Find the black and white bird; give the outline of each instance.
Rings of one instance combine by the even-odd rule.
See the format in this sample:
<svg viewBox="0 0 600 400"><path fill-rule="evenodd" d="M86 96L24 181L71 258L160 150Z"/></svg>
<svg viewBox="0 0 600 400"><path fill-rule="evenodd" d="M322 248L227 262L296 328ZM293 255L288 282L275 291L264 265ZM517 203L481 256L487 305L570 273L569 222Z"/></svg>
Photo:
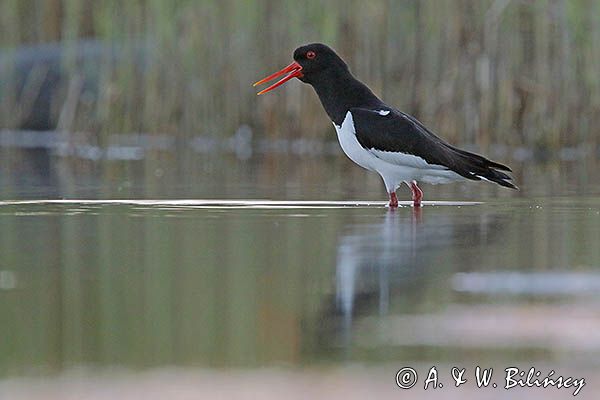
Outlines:
<svg viewBox="0 0 600 400"><path fill-rule="evenodd" d="M416 182L436 184L464 180L487 180L508 188L517 189L505 171L511 171L509 167L489 160L481 156L456 148L434 134L415 118L383 103L368 87L353 76L345 62L330 48L324 44L316 43L297 48L293 53L294 62L281 70L255 83L255 86L285 75L282 79L258 93L262 94L272 90L295 77L313 86L326 112L334 124L340 144L345 154L357 164L371 171L375 171L382 177L388 193L390 207L398 207L396 191L403 182L411 188L414 207L420 207L423 193Z"/></svg>

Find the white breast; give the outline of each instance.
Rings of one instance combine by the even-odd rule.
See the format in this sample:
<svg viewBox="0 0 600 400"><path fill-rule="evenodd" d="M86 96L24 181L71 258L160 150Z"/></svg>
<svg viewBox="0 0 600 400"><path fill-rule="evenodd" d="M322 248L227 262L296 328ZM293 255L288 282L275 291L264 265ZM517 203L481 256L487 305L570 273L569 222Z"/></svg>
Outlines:
<svg viewBox="0 0 600 400"><path fill-rule="evenodd" d="M355 129L352 115L349 110L340 127L334 124L340 145L345 154L353 161L364 168L370 170L374 170L373 162L375 157L372 155L365 149L361 146L356 137Z"/></svg>

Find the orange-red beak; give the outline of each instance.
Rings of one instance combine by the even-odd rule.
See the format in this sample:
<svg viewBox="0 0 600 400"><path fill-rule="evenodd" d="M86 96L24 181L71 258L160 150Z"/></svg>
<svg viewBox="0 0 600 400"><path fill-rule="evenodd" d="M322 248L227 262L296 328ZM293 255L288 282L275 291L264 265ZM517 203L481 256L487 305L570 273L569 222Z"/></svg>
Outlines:
<svg viewBox="0 0 600 400"><path fill-rule="evenodd" d="M289 65L281 70L265 78L254 83L253 86L256 86L272 80L284 74L288 74L280 80L263 90L256 94L259 95L266 93L280 86L291 79L295 77L302 77L302 66L295 61Z"/></svg>

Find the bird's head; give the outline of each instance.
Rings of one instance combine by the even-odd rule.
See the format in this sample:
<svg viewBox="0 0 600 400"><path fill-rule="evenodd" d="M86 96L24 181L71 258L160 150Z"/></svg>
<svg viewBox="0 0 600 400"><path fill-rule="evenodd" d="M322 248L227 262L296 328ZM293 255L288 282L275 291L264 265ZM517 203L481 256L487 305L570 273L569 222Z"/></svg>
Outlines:
<svg viewBox="0 0 600 400"><path fill-rule="evenodd" d="M329 47L320 43L314 43L298 47L294 52L293 57L294 61L289 65L281 70L255 83L254 86L265 83L279 77L285 75L282 79L263 90L258 93L259 95L270 91L283 84L289 80L295 77L306 83L313 84L320 76L329 71L335 71L336 69L347 70L348 68L344 61Z"/></svg>

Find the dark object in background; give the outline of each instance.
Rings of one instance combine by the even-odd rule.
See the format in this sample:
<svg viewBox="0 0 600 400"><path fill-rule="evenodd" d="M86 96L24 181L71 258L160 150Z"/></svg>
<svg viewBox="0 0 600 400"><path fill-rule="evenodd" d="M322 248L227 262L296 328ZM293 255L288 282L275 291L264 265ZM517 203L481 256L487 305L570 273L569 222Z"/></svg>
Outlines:
<svg viewBox="0 0 600 400"><path fill-rule="evenodd" d="M86 128L100 126L97 112L102 74L110 79L114 67L123 59L123 47L100 41L78 41L66 43L57 43L23 47L0 52L0 136L0 147L11 148L16 137L20 152L13 166L15 185L22 187L29 187L38 185L53 187L56 183L51 161L53 149L59 144L55 141L48 142L47 138L56 137L57 132L50 135L41 135L41 131L74 130L77 118L84 120ZM138 71L145 63L145 51L136 48L135 67ZM34 132L29 132L26 136L18 131L40 131L32 141ZM1 130L16 130L12 134ZM23 176L31 177L24 180Z"/></svg>
<svg viewBox="0 0 600 400"><path fill-rule="evenodd" d="M76 111L83 105L93 111L98 100L100 77L103 72L111 72L113 66L118 62L124 47L100 41L76 41L78 42L57 43L23 47L0 52L0 111L4 117L0 119L0 128L31 130L53 130L59 128L59 120L63 119L63 124L71 122ZM134 49L136 53L135 62L137 68L145 64L146 51L135 44ZM85 115L93 118L93 112ZM61 128L70 128L68 125Z"/></svg>

